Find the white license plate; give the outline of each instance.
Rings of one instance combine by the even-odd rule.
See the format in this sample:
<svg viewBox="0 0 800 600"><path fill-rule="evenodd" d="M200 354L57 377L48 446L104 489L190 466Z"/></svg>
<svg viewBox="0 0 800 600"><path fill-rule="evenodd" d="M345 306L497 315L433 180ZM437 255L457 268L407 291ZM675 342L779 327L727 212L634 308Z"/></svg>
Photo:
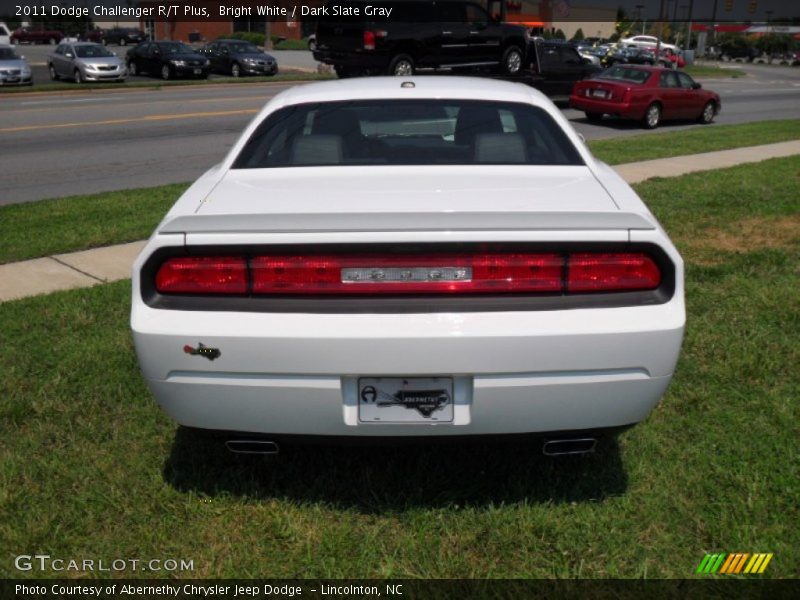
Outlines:
<svg viewBox="0 0 800 600"><path fill-rule="evenodd" d="M593 90L592 95L594 97L601 98L605 98L606 96L606 92L605 90L595 89L597 90Z"/></svg>
<svg viewBox="0 0 800 600"><path fill-rule="evenodd" d="M197 68L193 70L195 75L200 75L202 73L202 69Z"/></svg>
<svg viewBox="0 0 800 600"><path fill-rule="evenodd" d="M432 423L453 421L453 379L446 377L412 378L360 378L358 384L358 405L359 421L365 423Z"/></svg>

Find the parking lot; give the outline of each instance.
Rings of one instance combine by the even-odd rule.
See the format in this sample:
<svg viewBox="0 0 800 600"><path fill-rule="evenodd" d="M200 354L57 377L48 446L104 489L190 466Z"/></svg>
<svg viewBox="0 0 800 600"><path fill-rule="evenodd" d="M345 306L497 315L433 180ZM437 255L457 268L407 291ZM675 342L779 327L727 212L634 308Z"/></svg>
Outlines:
<svg viewBox="0 0 800 600"><path fill-rule="evenodd" d="M73 84L76 92L41 95L15 94L5 99L0 114L0 152L4 153L6 167L0 175L1 205L45 198L189 181L222 159L246 124L268 99L296 83L284 82L246 84L148 89L91 90L92 86ZM746 77L702 80L703 86L721 94L723 109L715 122L729 124L800 117L800 68L735 63L724 66L746 72ZM601 124L590 123L581 112L561 106L564 113L576 129L589 140L638 135L646 132L636 123L606 118ZM308 51L278 51L273 53L283 71L295 69L314 73L317 65ZM24 45L17 48L33 66L36 84L49 81L46 71L46 57L53 47ZM665 122L657 131L679 131L699 126L693 122ZM127 47L110 46L111 50L123 57ZM156 78L136 77L130 81L160 82ZM37 164L36 178L31 176L31 164Z"/></svg>

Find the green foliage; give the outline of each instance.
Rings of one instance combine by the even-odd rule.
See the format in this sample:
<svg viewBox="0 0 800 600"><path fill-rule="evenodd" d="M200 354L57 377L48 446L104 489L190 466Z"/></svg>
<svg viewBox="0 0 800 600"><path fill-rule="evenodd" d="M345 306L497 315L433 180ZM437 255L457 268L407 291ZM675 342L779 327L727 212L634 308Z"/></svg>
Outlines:
<svg viewBox="0 0 800 600"><path fill-rule="evenodd" d="M580 41L584 39L585 37L582 28L578 28L578 29L575 33L571 39L573 40L571 41Z"/></svg>
<svg viewBox="0 0 800 600"><path fill-rule="evenodd" d="M230 34L222 35L217 39L237 39L249 42L258 46L263 46L265 41L265 33L253 32L235 32Z"/></svg>
<svg viewBox="0 0 800 600"><path fill-rule="evenodd" d="M566 40L566 36L564 32L560 29L561 28L557 29L553 35L553 39L564 40Z"/></svg>

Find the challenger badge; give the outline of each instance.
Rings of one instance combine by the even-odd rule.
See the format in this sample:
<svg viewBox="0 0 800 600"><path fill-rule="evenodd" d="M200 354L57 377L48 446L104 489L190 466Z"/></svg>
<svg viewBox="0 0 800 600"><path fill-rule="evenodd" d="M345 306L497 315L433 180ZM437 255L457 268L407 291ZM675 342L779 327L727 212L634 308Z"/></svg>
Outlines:
<svg viewBox="0 0 800 600"><path fill-rule="evenodd" d="M219 349L208 347L201 343L197 343L199 347L195 348L187 344L182 348L186 354L203 356L211 361L215 360L216 358L220 357L221 353Z"/></svg>

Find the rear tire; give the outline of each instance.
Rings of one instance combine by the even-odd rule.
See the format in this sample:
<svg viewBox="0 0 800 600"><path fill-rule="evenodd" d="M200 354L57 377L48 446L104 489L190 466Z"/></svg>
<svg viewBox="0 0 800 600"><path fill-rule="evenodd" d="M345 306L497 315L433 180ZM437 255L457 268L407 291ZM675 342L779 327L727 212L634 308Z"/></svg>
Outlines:
<svg viewBox="0 0 800 600"><path fill-rule="evenodd" d="M128 65L128 71L130 76L136 76L138 75L138 71L136 65L136 63L132 61Z"/></svg>
<svg viewBox="0 0 800 600"><path fill-rule="evenodd" d="M645 128L650 129L655 129L659 125L661 118L661 106L657 103L651 103L645 112L643 123Z"/></svg>
<svg viewBox="0 0 800 600"><path fill-rule="evenodd" d="M239 64L234 62L231 66L231 75L232 77L237 78L241 76L241 68Z"/></svg>
<svg viewBox="0 0 800 600"><path fill-rule="evenodd" d="M338 65L334 65L334 71L339 79L349 78L353 76L353 72L347 68L343 66Z"/></svg>
<svg viewBox="0 0 800 600"><path fill-rule="evenodd" d="M517 75L521 72L523 64L523 52L516 46L511 46L504 52L501 65L503 73L507 75Z"/></svg>
<svg viewBox="0 0 800 600"><path fill-rule="evenodd" d="M708 124L712 123L716 114L716 106L713 101L709 101L705 105L701 114L698 120L704 124Z"/></svg>
<svg viewBox="0 0 800 600"><path fill-rule="evenodd" d="M161 76L164 81L168 80L172 78L172 72L169 66L167 65L163 65L161 69Z"/></svg>
<svg viewBox="0 0 800 600"><path fill-rule="evenodd" d="M601 121L603 117L603 113L585 112L586 117L589 122L596 123Z"/></svg>
<svg viewBox="0 0 800 600"><path fill-rule="evenodd" d="M395 76L413 76L415 71L415 66L413 58L406 54L400 54L393 58L388 68L388 74Z"/></svg>
<svg viewBox="0 0 800 600"><path fill-rule="evenodd" d="M57 42L55 38L50 38L49 40L49 44L52 45L56 45Z"/></svg>
<svg viewBox="0 0 800 600"><path fill-rule="evenodd" d="M74 74L74 80L76 84L80 84L85 83L84 79L79 69L75 69Z"/></svg>
<svg viewBox="0 0 800 600"><path fill-rule="evenodd" d="M126 46L127 44L127 40L124 38L123 38L119 40L119 45L122 46Z"/></svg>
<svg viewBox="0 0 800 600"><path fill-rule="evenodd" d="M53 65L51 63L48 68L49 73L51 81L58 81L59 77Z"/></svg>

